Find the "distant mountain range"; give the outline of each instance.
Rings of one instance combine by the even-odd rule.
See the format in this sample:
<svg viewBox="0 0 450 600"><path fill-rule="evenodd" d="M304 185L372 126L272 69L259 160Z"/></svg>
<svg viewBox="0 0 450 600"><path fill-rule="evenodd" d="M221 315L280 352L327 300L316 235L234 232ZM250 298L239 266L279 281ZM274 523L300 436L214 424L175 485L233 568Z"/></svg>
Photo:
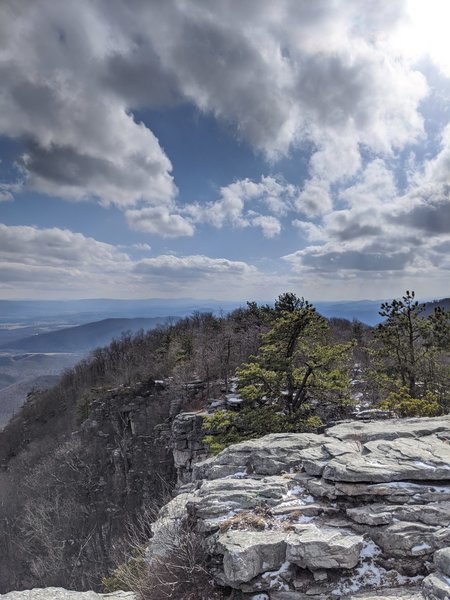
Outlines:
<svg viewBox="0 0 450 600"><path fill-rule="evenodd" d="M110 343L113 339L121 336L123 332L135 333L141 329L148 330L167 323L168 317L154 317L152 318L110 318L81 325L38 334L6 342L0 345L0 350L11 352L48 353L85 352Z"/></svg>
<svg viewBox="0 0 450 600"><path fill-rule="evenodd" d="M106 299L34 301L30 300L0 300L0 324L19 322L23 326L30 325L29 333L36 333L37 324L42 330L47 324L51 329L55 323L67 325L79 325L107 319L124 319L166 317L170 315L177 317L190 316L194 311L211 312L215 314L226 313L240 306L247 306L245 301L200 300L188 298L162 299L128 300ZM358 301L320 301L312 302L319 312L328 318L337 317L351 320L356 319L371 325L378 324L382 320L378 313L383 300L360 300ZM432 308L438 304L450 308L450 297L426 303ZM27 336L11 330L8 333L8 341ZM0 345L4 343L4 337L0 336Z"/></svg>
<svg viewBox="0 0 450 600"><path fill-rule="evenodd" d="M119 300L115 299L56 300L43 301L23 300L0 300L0 323L15 321L24 322L37 321L54 321L58 320L71 321L77 324L96 321L107 318L144 318L175 316L187 316L196 311L217 313L222 311L227 312L247 303L236 301L201 300L188 298L174 299Z"/></svg>

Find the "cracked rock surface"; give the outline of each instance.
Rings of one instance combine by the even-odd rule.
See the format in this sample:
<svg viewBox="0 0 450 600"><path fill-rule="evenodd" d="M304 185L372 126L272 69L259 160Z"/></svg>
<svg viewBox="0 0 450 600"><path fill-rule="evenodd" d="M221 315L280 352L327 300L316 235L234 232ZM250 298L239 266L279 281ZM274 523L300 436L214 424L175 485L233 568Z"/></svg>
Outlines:
<svg viewBox="0 0 450 600"><path fill-rule="evenodd" d="M275 434L231 446L219 454L194 465L191 483L182 487L173 523L186 518L203 539L208 552L212 576L228 595L233 590L233 599L282 600L321 600L337 598L368 600L401 598L405 600L450 600L450 416L434 418L410 419L373 422L346 422L330 428L322 434ZM167 508L160 513L162 525L170 512ZM149 548L158 546L158 534Z"/></svg>
<svg viewBox="0 0 450 600"><path fill-rule="evenodd" d="M80 592L53 587L37 589L19 591L13 591L0 596L4 600L136 600L136 596L131 592L124 592L120 591L107 594L99 594L92 591Z"/></svg>

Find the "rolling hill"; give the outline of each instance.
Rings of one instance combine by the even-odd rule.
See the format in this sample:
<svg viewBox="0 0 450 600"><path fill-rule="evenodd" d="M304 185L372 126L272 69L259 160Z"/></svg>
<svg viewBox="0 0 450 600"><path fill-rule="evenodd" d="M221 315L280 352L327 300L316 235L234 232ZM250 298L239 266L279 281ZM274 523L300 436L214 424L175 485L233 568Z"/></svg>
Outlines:
<svg viewBox="0 0 450 600"><path fill-rule="evenodd" d="M170 317L155 317L151 318L110 318L81 325L38 334L10 341L0 346L0 350L12 352L33 352L46 353L55 352L59 353L70 352L85 352L110 343L113 339L121 336L123 332L135 333L141 329L148 330L156 327L165 324Z"/></svg>

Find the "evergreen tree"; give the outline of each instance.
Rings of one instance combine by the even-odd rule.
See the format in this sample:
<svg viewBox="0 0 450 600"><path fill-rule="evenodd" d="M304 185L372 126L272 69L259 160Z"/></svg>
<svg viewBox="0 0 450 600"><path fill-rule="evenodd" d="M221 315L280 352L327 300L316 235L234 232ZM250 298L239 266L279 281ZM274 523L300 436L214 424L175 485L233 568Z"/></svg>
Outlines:
<svg viewBox="0 0 450 600"><path fill-rule="evenodd" d="M450 313L438 307L428 317L424 313L425 308L416 300L414 291L407 291L403 297L381 304L380 316L385 317L385 321L378 325L374 333L373 362L375 370L378 375L378 384L397 398L400 389L402 397L411 399L435 398L444 407L448 400L449 378L448 356L450 324Z"/></svg>
<svg viewBox="0 0 450 600"><path fill-rule="evenodd" d="M262 341L258 354L238 369L238 386L241 396L258 404L276 403L291 413L298 411L308 402L342 402L348 399L348 360L352 343L342 344L331 343L330 329L327 320L320 316L309 302L291 293L286 293L279 296L275 304L270 331L262 336Z"/></svg>

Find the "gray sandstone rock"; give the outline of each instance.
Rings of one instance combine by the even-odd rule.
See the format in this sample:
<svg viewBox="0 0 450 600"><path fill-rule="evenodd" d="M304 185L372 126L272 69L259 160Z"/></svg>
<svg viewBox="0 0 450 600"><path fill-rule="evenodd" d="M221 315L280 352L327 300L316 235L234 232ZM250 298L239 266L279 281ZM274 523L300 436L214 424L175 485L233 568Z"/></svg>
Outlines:
<svg viewBox="0 0 450 600"><path fill-rule="evenodd" d="M224 582L235 588L244 582L248 582L261 573L278 569L285 562L286 550L285 533L277 531L254 532L246 531L230 531L219 536L217 542L217 551L223 555Z"/></svg>
<svg viewBox="0 0 450 600"><path fill-rule="evenodd" d="M446 548L442 548L435 552L434 557L434 562L438 570L445 576L450 577L450 548L448 547Z"/></svg>
<svg viewBox="0 0 450 600"><path fill-rule="evenodd" d="M443 480L450 479L450 446L447 441L439 439L435 436L427 436L419 439L403 438L392 440L377 440L366 443L363 447L364 453L349 453L336 457L329 461L323 472L323 476L326 480L350 482L369 482L377 483L408 480Z"/></svg>
<svg viewBox="0 0 450 600"><path fill-rule="evenodd" d="M338 529L326 528L320 528L313 525L289 535L287 539L287 547L286 560L304 568L312 570L323 569L351 569L358 563L363 544L363 538L350 532Z"/></svg>
<svg viewBox="0 0 450 600"><path fill-rule="evenodd" d="M246 509L252 509L259 505L275 505L281 501L284 495L288 493L290 481L281 477L268 477L260 480L246 479L220 479L204 482L195 494L188 501L188 510L198 518L207 519L230 516L234 512Z"/></svg>
<svg viewBox="0 0 450 600"><path fill-rule="evenodd" d="M411 557L429 555L439 548L445 547L450 544L450 529L437 527L420 523L401 522L397 522L379 530L371 530L372 539L383 549L388 556L400 557L411 556Z"/></svg>
<svg viewBox="0 0 450 600"><path fill-rule="evenodd" d="M373 440L383 439L384 440L391 440L408 437L416 438L434 434L440 432L444 432L450 435L450 415L440 416L441 417L428 418L394 419L379 421L374 421L366 423L354 422L343 423L330 428L326 431L326 435L342 440L354 440L363 443Z"/></svg>
<svg viewBox="0 0 450 600"><path fill-rule="evenodd" d="M256 440L242 442L224 450L217 456L197 464L194 468L194 479L214 479L231 475L236 472L241 472L245 471L259 475L275 475L288 471L292 468L300 466L302 461L301 450L314 446L318 446L329 441L324 436L311 433L297 434L288 433L284 434L271 434Z"/></svg>
<svg viewBox="0 0 450 600"><path fill-rule="evenodd" d="M450 502L433 503L422 505L399 505L375 503L348 509L346 511L347 516L358 523L373 526L391 524L396 520L412 522L421 522L430 525L438 525L446 527L450 526Z"/></svg>
<svg viewBox="0 0 450 600"><path fill-rule="evenodd" d="M435 573L430 575L423 580L423 594L427 600L450 600L450 579L444 575L440 573Z"/></svg>
<svg viewBox="0 0 450 600"><path fill-rule="evenodd" d="M99 594L92 591L80 592L53 587L37 589L19 591L14 591L0 596L1 600L136 600L136 595L131 592L118 591L113 593L105 594Z"/></svg>
<svg viewBox="0 0 450 600"><path fill-rule="evenodd" d="M380 590L377 592L374 591L364 592L348 596L346 600L395 600L399 598L403 600L423 600L424 597L420 589L414 588L393 588L389 589Z"/></svg>

